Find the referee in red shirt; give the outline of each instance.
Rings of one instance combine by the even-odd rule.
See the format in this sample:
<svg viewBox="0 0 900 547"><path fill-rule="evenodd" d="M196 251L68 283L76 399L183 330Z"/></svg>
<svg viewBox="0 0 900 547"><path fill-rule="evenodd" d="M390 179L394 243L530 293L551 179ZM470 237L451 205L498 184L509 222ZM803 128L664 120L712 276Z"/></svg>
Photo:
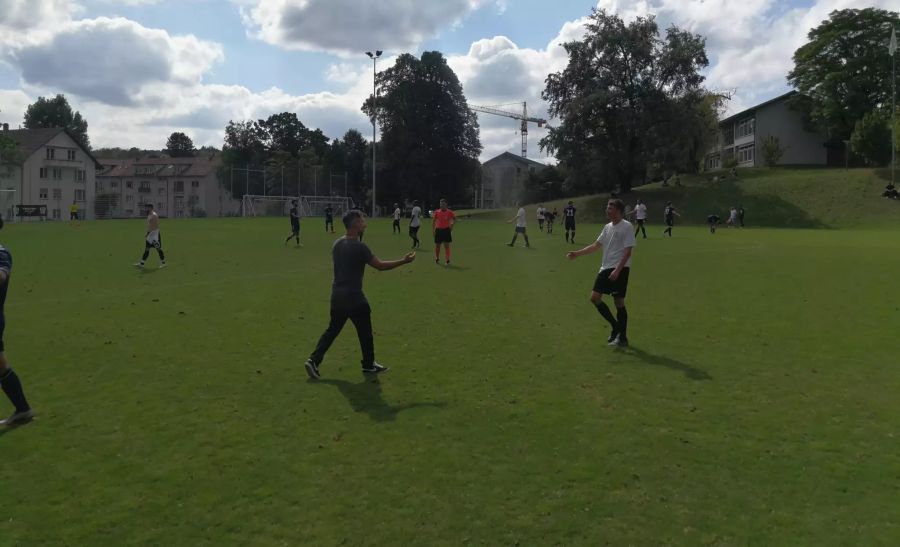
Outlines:
<svg viewBox="0 0 900 547"><path fill-rule="evenodd" d="M433 213L433 230L435 245L435 263L439 263L440 249L441 245L444 245L446 265L450 264L452 236L452 230L455 223L455 213L448 209L446 199L440 199L440 208Z"/></svg>

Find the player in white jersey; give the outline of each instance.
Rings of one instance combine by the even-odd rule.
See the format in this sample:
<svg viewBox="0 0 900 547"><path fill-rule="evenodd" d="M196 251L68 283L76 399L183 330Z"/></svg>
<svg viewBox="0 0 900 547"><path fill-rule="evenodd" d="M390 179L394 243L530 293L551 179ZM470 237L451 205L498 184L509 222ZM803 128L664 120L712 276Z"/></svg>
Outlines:
<svg viewBox="0 0 900 547"><path fill-rule="evenodd" d="M647 206L639 198L633 212L637 226L635 230L635 235L636 237L639 231L643 233L643 238L646 239L647 235L645 227L647 216Z"/></svg>
<svg viewBox="0 0 900 547"><path fill-rule="evenodd" d="M581 256L593 253L602 249L603 253L601 268L596 278L590 300L604 318L610 323L612 330L607 341L608 345L624 347L628 346L627 328L628 318L625 302L630 271L632 254L635 243L635 236L632 225L623 218L625 211L625 204L620 199L609 199L605 212L610 222L605 225L600 235L594 243L582 249L567 253L567 258L573 260ZM604 294L612 295L618 314L614 317L608 306L601 300Z"/></svg>
<svg viewBox="0 0 900 547"><path fill-rule="evenodd" d="M422 210L418 203L415 199L413 202L413 207L411 211L411 216L409 226L409 236L413 241L412 249L416 249L420 247L420 242L417 235L420 227Z"/></svg>
<svg viewBox="0 0 900 547"><path fill-rule="evenodd" d="M545 216L547 211L542 204L539 204L537 210L537 219L540 231L543 231L544 227Z"/></svg>
<svg viewBox="0 0 900 547"><path fill-rule="evenodd" d="M401 233L400 224L401 214L401 210L398 204L396 202L394 205L393 219L392 228L392 234L397 234Z"/></svg>
<svg viewBox="0 0 900 547"><path fill-rule="evenodd" d="M133 265L139 268L144 268L147 259L150 253L150 249L155 248L158 253L160 261L160 268L166 268L166 263L165 256L162 247L161 236L159 228L159 218L152 203L148 203L147 228L145 238L145 247L143 255L140 261Z"/></svg>
<svg viewBox="0 0 900 547"><path fill-rule="evenodd" d="M530 248L530 244L528 236L526 232L526 210L522 207L518 207L518 203L515 204L518 209L516 216L506 222L509 223L515 222L516 226L514 236L511 242L506 245L512 247L514 245L519 234L522 234L525 240L525 248Z"/></svg>

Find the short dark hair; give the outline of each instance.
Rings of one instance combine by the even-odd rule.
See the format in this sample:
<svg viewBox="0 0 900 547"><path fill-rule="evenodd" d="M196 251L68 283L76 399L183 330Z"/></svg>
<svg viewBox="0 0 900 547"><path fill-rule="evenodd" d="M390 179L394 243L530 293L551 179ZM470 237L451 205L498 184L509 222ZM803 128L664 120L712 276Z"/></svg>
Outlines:
<svg viewBox="0 0 900 547"><path fill-rule="evenodd" d="M620 199L614 198L616 199L609 199L607 204L611 204L622 213L624 213L625 209L625 205L623 201Z"/></svg>
<svg viewBox="0 0 900 547"><path fill-rule="evenodd" d="M293 205L297 205L298 203L298 201L296 200L291 200L291 202L289 202Z"/></svg>
<svg viewBox="0 0 900 547"><path fill-rule="evenodd" d="M357 209L350 209L343 215L342 220L345 228L349 229L354 222L359 218L363 218L363 212Z"/></svg>
<svg viewBox="0 0 900 547"><path fill-rule="evenodd" d="M154 209L154 204L152 203L146 203L146 206L151 209Z"/></svg>

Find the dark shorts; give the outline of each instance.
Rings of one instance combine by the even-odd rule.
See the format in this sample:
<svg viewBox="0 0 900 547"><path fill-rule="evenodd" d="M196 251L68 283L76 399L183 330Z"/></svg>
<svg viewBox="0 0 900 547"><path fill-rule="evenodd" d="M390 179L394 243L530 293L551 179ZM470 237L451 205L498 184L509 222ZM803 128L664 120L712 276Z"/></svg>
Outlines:
<svg viewBox="0 0 900 547"><path fill-rule="evenodd" d="M593 291L602 294L608 294L614 297L624 298L626 296L630 269L629 267L624 267L616 281L610 281L609 276L615 269L606 269L599 272L594 283Z"/></svg>
<svg viewBox="0 0 900 547"><path fill-rule="evenodd" d="M666 225L670 227L674 226L674 218L666 218L665 223Z"/></svg>
<svg viewBox="0 0 900 547"><path fill-rule="evenodd" d="M77 220L78 218L78 213L76 212L70 212L70 220Z"/></svg>
<svg viewBox="0 0 900 547"><path fill-rule="evenodd" d="M325 220L325 224L328 225L333 225L333 217L331 216L327 216L326 214Z"/></svg>
<svg viewBox="0 0 900 547"><path fill-rule="evenodd" d="M291 225L292 233L296 233L300 231L300 227L299 223L293 223L292 221Z"/></svg>
<svg viewBox="0 0 900 547"><path fill-rule="evenodd" d="M400 219L394 219L393 221L393 225L398 226L399 228L400 224Z"/></svg>
<svg viewBox="0 0 900 547"><path fill-rule="evenodd" d="M520 234L525 234L526 232L526 227L516 227L515 229L515 233Z"/></svg>
<svg viewBox="0 0 900 547"><path fill-rule="evenodd" d="M575 220L568 217L565 221L565 229L568 230L575 230Z"/></svg>
<svg viewBox="0 0 900 547"><path fill-rule="evenodd" d="M436 229L434 234L434 238L435 244L448 243L452 243L452 231L449 227L444 229Z"/></svg>
<svg viewBox="0 0 900 547"><path fill-rule="evenodd" d="M5 317L0 313L0 352L5 352L5 347L3 339L3 336L5 328Z"/></svg>
<svg viewBox="0 0 900 547"><path fill-rule="evenodd" d="M414 236L417 235L420 227L418 226L415 227L411 226L409 228L409 234L410 236Z"/></svg>
<svg viewBox="0 0 900 547"><path fill-rule="evenodd" d="M640 226L644 226L646 221L646 219L636 219L637 224Z"/></svg>

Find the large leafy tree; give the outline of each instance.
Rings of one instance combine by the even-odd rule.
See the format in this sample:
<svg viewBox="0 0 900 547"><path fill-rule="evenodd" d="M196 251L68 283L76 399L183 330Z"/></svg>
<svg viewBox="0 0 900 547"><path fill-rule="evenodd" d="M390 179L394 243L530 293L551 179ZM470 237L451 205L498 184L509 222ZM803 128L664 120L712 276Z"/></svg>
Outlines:
<svg viewBox="0 0 900 547"><path fill-rule="evenodd" d="M90 141L88 135L88 123L79 112L73 111L64 95L59 94L52 98L39 97L36 102L28 106L24 116L24 127L29 129L62 127L67 129L75 138L83 148L90 150Z"/></svg>
<svg viewBox="0 0 900 547"><path fill-rule="evenodd" d="M300 150L306 148L309 132L305 125L300 121L295 113L289 111L269 116L266 120L260 120L256 122L265 147L270 152L282 151L296 156Z"/></svg>
<svg viewBox="0 0 900 547"><path fill-rule="evenodd" d="M382 129L382 137L378 147L379 197L382 204L413 197L430 202L443 195L456 204L466 198L478 174L473 165L481 151L477 118L467 104L461 83L440 52L423 52L421 59L409 54L400 55L393 66L378 74L376 79L380 92L376 103L371 95L361 108L367 115L376 117Z"/></svg>
<svg viewBox="0 0 900 547"><path fill-rule="evenodd" d="M192 157L196 151L192 140L189 136L182 132L173 132L167 140L165 152L170 156L174 158L181 157Z"/></svg>
<svg viewBox="0 0 900 547"><path fill-rule="evenodd" d="M595 8L588 19L584 39L563 44L570 60L564 70L548 76L542 97L550 104L549 114L560 121L541 142L542 147L551 151L570 168L570 186L576 191L594 191L617 188L627 192L635 181L643 178L658 148L682 138L681 123L708 97L701 86L704 78L699 71L708 65L704 38L672 26L661 37L654 17L640 17L627 24L618 16Z"/></svg>
<svg viewBox="0 0 900 547"><path fill-rule="evenodd" d="M802 93L796 104L805 109L813 122L826 129L835 140L848 139L857 122L872 110L889 111L891 102L891 60L887 48L892 26L900 26L900 14L874 8L834 10L828 19L808 33L809 42L794 52L794 67L787 80Z"/></svg>

